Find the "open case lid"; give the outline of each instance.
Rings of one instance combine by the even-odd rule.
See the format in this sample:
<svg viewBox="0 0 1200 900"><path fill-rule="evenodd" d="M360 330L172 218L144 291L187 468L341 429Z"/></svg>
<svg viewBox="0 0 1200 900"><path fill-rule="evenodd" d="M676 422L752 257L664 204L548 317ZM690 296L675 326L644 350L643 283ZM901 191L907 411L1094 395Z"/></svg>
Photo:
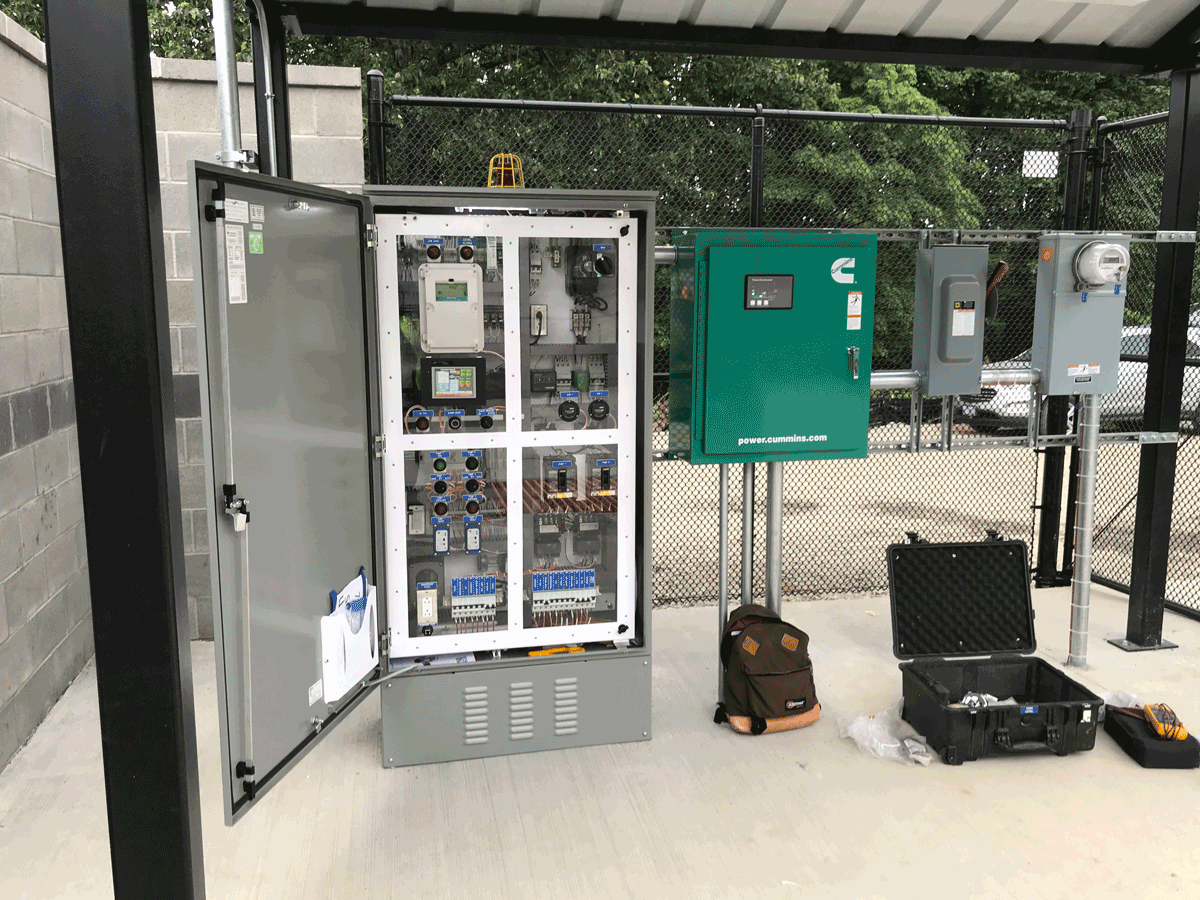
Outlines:
<svg viewBox="0 0 1200 900"><path fill-rule="evenodd" d="M1018 540L989 539L981 542L941 543L914 542L890 545L887 549L894 655L900 659L977 656L1005 653L1029 653L1036 649L1026 543Z"/></svg>

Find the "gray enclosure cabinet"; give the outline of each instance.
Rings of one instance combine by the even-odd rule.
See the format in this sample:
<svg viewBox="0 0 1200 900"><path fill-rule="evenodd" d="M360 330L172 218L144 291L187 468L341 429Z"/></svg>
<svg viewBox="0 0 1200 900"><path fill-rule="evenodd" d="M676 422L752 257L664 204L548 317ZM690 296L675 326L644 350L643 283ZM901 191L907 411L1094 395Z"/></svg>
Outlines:
<svg viewBox="0 0 1200 900"><path fill-rule="evenodd" d="M500 189L371 188L357 195L196 163L191 179L207 471L214 512L209 521L226 819L231 824L377 686L382 686L383 761L396 766L650 738L650 499L653 195Z"/></svg>

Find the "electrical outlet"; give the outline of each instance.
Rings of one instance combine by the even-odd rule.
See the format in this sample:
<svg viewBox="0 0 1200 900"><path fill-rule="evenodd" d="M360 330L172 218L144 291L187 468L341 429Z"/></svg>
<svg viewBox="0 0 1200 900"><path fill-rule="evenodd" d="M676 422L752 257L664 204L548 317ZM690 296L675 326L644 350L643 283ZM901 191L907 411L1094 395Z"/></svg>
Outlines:
<svg viewBox="0 0 1200 900"><path fill-rule="evenodd" d="M532 304L530 308L530 337L537 337L548 335L548 305L542 304Z"/></svg>

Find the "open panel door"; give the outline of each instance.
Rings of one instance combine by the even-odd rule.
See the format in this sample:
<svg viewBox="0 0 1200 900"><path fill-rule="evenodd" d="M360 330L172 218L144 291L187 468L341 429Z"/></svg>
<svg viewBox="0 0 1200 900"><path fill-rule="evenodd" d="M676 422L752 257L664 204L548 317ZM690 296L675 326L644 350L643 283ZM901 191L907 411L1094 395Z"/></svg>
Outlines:
<svg viewBox="0 0 1200 900"><path fill-rule="evenodd" d="M364 685L378 670L386 609L380 552L377 394L373 273L368 240L370 208L364 197L195 162L191 174L203 413L211 516L209 521L226 822L232 824L324 735L372 690Z"/></svg>

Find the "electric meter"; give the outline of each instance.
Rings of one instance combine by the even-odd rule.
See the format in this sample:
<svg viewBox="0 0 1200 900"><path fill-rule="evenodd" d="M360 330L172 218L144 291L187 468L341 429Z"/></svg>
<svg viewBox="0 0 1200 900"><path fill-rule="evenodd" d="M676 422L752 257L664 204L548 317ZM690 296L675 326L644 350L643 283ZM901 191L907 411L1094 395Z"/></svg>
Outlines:
<svg viewBox="0 0 1200 900"><path fill-rule="evenodd" d="M1075 256L1073 267L1078 289L1120 283L1124 281L1130 265L1130 253L1128 247L1116 243L1097 240L1088 243L1081 247Z"/></svg>

